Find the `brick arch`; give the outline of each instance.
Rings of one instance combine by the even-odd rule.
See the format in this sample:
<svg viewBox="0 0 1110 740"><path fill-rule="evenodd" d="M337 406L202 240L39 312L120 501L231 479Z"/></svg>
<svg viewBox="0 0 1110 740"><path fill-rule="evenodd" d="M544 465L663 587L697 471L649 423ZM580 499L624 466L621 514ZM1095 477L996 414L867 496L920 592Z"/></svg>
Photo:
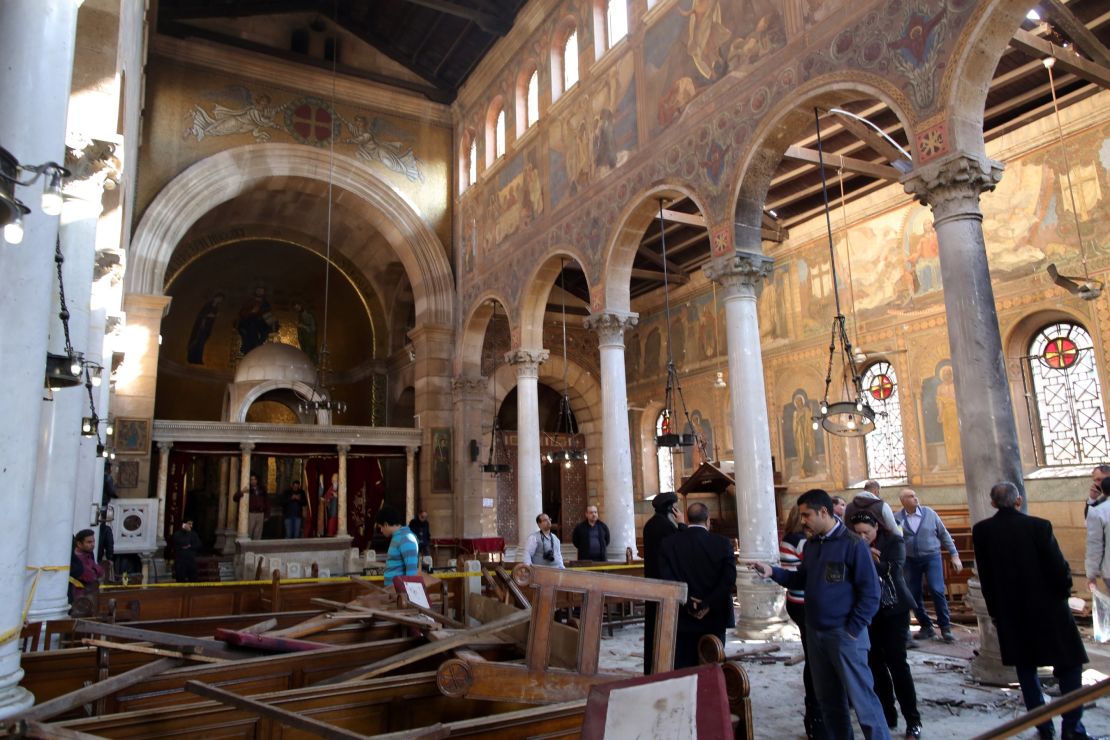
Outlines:
<svg viewBox="0 0 1110 740"><path fill-rule="evenodd" d="M459 337L456 353L456 374L471 377L480 377L482 370L482 352L489 323L494 313L494 301L500 306L500 311L507 315L511 337L514 325L512 315L507 308L510 304L501 296L493 291L485 291L471 306Z"/></svg>
<svg viewBox="0 0 1110 740"><path fill-rule="evenodd" d="M574 247L563 245L551 250L526 281L519 305L519 333L512 335L513 339L512 346L536 349L543 347L543 323L549 296L561 270L560 259L576 262L584 270L589 284L587 267L590 263Z"/></svg>

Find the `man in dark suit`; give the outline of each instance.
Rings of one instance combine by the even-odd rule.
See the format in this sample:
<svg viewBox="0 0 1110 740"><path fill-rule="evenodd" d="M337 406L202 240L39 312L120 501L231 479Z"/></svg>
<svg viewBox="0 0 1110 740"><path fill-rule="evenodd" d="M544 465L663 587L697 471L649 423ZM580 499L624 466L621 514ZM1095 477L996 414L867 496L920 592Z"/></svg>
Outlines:
<svg viewBox="0 0 1110 740"><path fill-rule="evenodd" d="M661 578L661 547L664 540L678 532L680 528L686 526L677 522L677 495L673 492L663 492L658 494L651 500L655 513L645 524L643 531L643 546L641 554L644 564L644 577L657 579ZM645 603L644 636L644 674L649 676L652 672L654 657L654 638L656 626L658 603L649 601Z"/></svg>
<svg viewBox="0 0 1110 740"><path fill-rule="evenodd" d="M685 582L688 587L687 602L679 614L675 656L675 669L699 665L697 645L702 636L708 634L715 635L724 642L726 628L734 623L733 607L731 595L736 578L735 558L731 542L727 538L709 532L709 510L703 503L693 503L687 509L687 527L661 542L661 574L664 579Z"/></svg>
<svg viewBox="0 0 1110 740"><path fill-rule="evenodd" d="M1082 666L1088 659L1068 604L1072 583L1069 567L1053 535L1050 521L1021 513L1022 498L1013 482L999 482L990 491L992 505L998 510L994 516L975 524L972 531L976 566L988 612L996 628L1003 664L1015 667L1027 710L1045 704L1037 672L1037 666L1051 665L1063 694L1081 687ZM1089 738L1081 722L1082 710L1080 706L1062 716L1062 735L1065 740ZM1054 738L1055 734L1052 721L1037 727L1040 738Z"/></svg>

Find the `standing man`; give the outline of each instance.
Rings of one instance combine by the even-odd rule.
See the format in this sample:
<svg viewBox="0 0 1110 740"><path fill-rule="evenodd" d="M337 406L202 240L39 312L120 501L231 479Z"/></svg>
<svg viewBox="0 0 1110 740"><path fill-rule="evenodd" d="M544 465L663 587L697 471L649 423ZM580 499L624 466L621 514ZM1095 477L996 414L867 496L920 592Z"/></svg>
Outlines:
<svg viewBox="0 0 1110 740"><path fill-rule="evenodd" d="M1096 506L1088 512L1086 519L1087 535L1086 546L1085 569L1089 590L1093 592L1097 587L1097 577L1102 576L1104 584L1110 589L1110 518L1110 506ZM1100 496L1110 496L1110 476L1106 476L1100 483Z"/></svg>
<svg viewBox="0 0 1110 740"><path fill-rule="evenodd" d="M710 634L724 642L726 628L735 625L732 598L732 588L736 580L735 558L731 542L725 537L709 532L709 508L703 503L693 503L687 509L687 527L661 543L661 569L663 579L685 582L688 588L686 604L679 613L675 654L675 670L699 665L698 642L703 635Z"/></svg>
<svg viewBox="0 0 1110 740"><path fill-rule="evenodd" d="M69 601L72 606L78 599L88 596L96 590L100 581L104 576L104 570L96 561L93 554L96 546L94 531L90 529L83 529L76 533L73 539L74 547L71 557L69 577Z"/></svg>
<svg viewBox="0 0 1110 740"><path fill-rule="evenodd" d="M1106 500L1107 496L1101 487L1102 481L1110 477L1110 465L1102 464L1095 467L1092 471L1091 476L1092 482L1088 490L1088 497L1085 502L1084 515L1086 517L1090 509L1098 506Z"/></svg>
<svg viewBox="0 0 1110 740"><path fill-rule="evenodd" d="M996 628L1003 664L1015 668L1027 709L1031 710L1045 703L1036 667L1051 665L1064 695L1081 687L1082 666L1088 659L1068 604L1072 582L1069 567L1053 535L1050 521L1021 513L1022 498L1013 482L998 482L990 491L991 504L998 510L996 514L975 524L972 531L976 565L987 610ZM1062 738L1088 738L1081 722L1082 705L1062 715ZM1048 721L1037 727L1040 738L1054 738L1053 722Z"/></svg>
<svg viewBox="0 0 1110 740"><path fill-rule="evenodd" d="M408 527L404 526L402 514L392 506L383 506L376 516L375 521L382 533L390 539L383 576L386 584L391 584L394 577L418 575L419 571L419 546L416 538Z"/></svg>
<svg viewBox="0 0 1110 740"><path fill-rule="evenodd" d="M174 579L179 582L195 582L199 580L196 558L197 552L201 549L202 545L200 538L193 529L193 523L192 519L186 519L178 530L171 537L174 559Z"/></svg>
<svg viewBox="0 0 1110 740"><path fill-rule="evenodd" d="M300 538L302 534L303 510L305 503L305 493L302 488L300 480L293 480L283 495L283 514L285 534L286 539Z"/></svg>
<svg viewBox="0 0 1110 740"><path fill-rule="evenodd" d="M417 538L419 549L419 555L422 558L430 553L430 545L431 541L430 530L430 526L428 520L428 512L422 509L418 513L417 517L411 520L408 526L410 530Z"/></svg>
<svg viewBox="0 0 1110 740"><path fill-rule="evenodd" d="M661 549L663 541L677 533L682 525L677 520L677 495L673 492L663 492L653 498L652 503L655 513L645 524L643 532L643 546L641 554L643 559L645 578L661 579ZM644 672L646 676L652 673L654 654L654 641L658 604L648 600L645 604L644 635Z"/></svg>
<svg viewBox="0 0 1110 740"><path fill-rule="evenodd" d="M528 536L525 546L522 561L526 565L539 565L561 569L565 567L561 552L561 545L557 536L551 531L552 523L550 517L546 514L541 512L536 518L539 529Z"/></svg>
<svg viewBox="0 0 1110 740"><path fill-rule="evenodd" d="M906 552L904 571L905 579L914 600L914 612L920 628L914 639L929 639L936 636L933 624L924 606L922 583L923 576L932 598L937 617L937 624L944 642L953 642L950 614L946 597L941 554L942 546L948 555L954 572L963 569L956 546L936 511L921 504L914 490L906 487L900 494L902 508L895 518L902 529Z"/></svg>
<svg viewBox="0 0 1110 740"><path fill-rule="evenodd" d="M234 501L238 502L245 493L249 495L248 517L249 535L250 540L262 540L263 526L269 512L269 503L267 493L260 483L257 474L250 474L249 479L249 486L237 492L234 496Z"/></svg>
<svg viewBox="0 0 1110 740"><path fill-rule="evenodd" d="M869 511L891 534L900 535L901 531L895 519L892 509L880 496L881 486L876 480L867 480L864 484L863 491L855 496L846 506L842 520L847 522L857 511Z"/></svg>
<svg viewBox="0 0 1110 740"><path fill-rule="evenodd" d="M890 736L882 707L873 687L873 677L868 664L869 638L867 628L880 606L880 584L868 545L851 533L833 513L833 501L825 490L813 489L800 496L797 502L803 530L808 541L804 557L797 571L789 571L763 563L750 563L756 572L789 589L804 589L806 596L806 621L808 652L813 680L827 733L836 740L852 737L849 700L866 738L870 740L888 740Z"/></svg>
<svg viewBox="0 0 1110 740"><path fill-rule="evenodd" d="M599 520L597 505L591 505L586 508L586 519L577 525L572 534L572 541L577 549L577 559L588 561L607 561L606 550L610 542L610 533L606 524Z"/></svg>
<svg viewBox="0 0 1110 740"><path fill-rule="evenodd" d="M845 515L847 504L846 500L838 495L832 497L833 505L833 512L835 516L843 521L845 519Z"/></svg>

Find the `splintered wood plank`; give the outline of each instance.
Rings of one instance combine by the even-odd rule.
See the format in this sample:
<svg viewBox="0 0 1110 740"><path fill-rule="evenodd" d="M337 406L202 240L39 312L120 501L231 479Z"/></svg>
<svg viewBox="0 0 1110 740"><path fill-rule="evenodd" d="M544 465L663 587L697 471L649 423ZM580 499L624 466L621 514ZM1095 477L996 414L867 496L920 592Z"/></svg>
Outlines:
<svg viewBox="0 0 1110 740"><path fill-rule="evenodd" d="M263 651L280 653L299 652L324 649L329 646L322 643L286 637L277 637L269 635L260 635L232 630L216 629L216 637L232 645L251 648Z"/></svg>
<svg viewBox="0 0 1110 740"><path fill-rule="evenodd" d="M36 705L21 715L21 719L34 720L45 720L76 708L103 698L113 693L127 688L181 664L182 660L174 658L162 658L118 675Z"/></svg>
<svg viewBox="0 0 1110 740"><path fill-rule="evenodd" d="M74 626L74 632L97 634L140 642L145 642L164 646L193 648L193 653L229 659L241 659L250 655L228 650L225 644L215 640L178 635L166 632L136 628L115 624L78 620Z"/></svg>
<svg viewBox="0 0 1110 740"><path fill-rule="evenodd" d="M92 638L82 638L81 643L90 646L122 650L122 651L184 659L207 663L221 663L228 662L224 659L191 653L188 648L179 651L153 647L149 644L137 643L123 643Z"/></svg>

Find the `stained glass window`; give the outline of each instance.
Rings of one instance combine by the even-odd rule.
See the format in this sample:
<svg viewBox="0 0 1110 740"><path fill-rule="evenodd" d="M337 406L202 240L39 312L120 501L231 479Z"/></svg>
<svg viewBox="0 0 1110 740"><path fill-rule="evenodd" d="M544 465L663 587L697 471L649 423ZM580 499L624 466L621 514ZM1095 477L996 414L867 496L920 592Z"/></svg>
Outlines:
<svg viewBox="0 0 1110 740"><path fill-rule="evenodd" d="M876 413L875 430L865 437L869 477L883 483L897 483L905 481L907 476L905 448L896 373L892 365L884 360L869 366L864 372L862 382L865 400Z"/></svg>
<svg viewBox="0 0 1110 740"><path fill-rule="evenodd" d="M1110 449L1093 344L1089 333L1080 325L1068 322L1058 322L1044 328L1033 337L1026 360L1032 380L1033 394L1045 465L1052 466L1098 463L1110 460Z"/></svg>
<svg viewBox="0 0 1110 740"><path fill-rule="evenodd" d="M673 448L663 447L657 447L657 465L659 480L659 492L671 491L675 490L673 458ZM672 433L672 425L666 410L659 414L656 424L656 436Z"/></svg>

